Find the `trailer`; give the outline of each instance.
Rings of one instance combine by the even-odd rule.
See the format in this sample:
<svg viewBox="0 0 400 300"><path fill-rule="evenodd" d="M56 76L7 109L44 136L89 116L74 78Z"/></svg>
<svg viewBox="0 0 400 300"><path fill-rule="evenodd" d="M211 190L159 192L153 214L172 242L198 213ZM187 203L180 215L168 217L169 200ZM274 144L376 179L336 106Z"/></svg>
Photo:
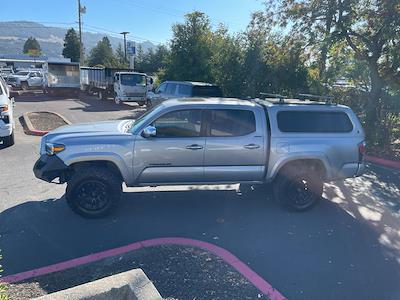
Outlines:
<svg viewBox="0 0 400 300"><path fill-rule="evenodd" d="M49 61L44 64L44 71L43 92L46 93L53 94L72 93L76 95L80 93L80 72L79 63L71 62L53 62Z"/></svg>
<svg viewBox="0 0 400 300"><path fill-rule="evenodd" d="M115 73L120 72L134 72L130 69L112 68L88 67L80 67L81 85L81 90L85 92L90 95L93 94L97 94L99 99L104 99L114 96L114 77Z"/></svg>
<svg viewBox="0 0 400 300"><path fill-rule="evenodd" d="M118 105L124 102L136 102L140 105L145 105L147 100L148 78L147 74L135 72L130 69L109 68L87 67L80 67L81 81L81 90L89 94L97 94L99 99L105 99L112 97Z"/></svg>

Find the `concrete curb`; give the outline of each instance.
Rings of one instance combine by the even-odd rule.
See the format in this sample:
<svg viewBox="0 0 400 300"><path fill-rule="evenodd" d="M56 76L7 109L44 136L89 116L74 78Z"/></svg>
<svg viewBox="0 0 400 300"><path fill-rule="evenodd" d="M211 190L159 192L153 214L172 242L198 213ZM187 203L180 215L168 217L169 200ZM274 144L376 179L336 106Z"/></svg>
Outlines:
<svg viewBox="0 0 400 300"><path fill-rule="evenodd" d="M241 274L264 294L268 296L270 300L286 300L286 297L284 296L268 282L255 272L245 263L225 249L210 243L194 239L178 237L164 237L134 242L134 243L96 253L94 253L81 257L28 271L6 276L0 280L6 283L13 283L39 276L67 269L101 260L102 259L123 254L132 251L148 247L163 245L178 245L196 247L207 250L220 258L236 270Z"/></svg>
<svg viewBox="0 0 400 300"><path fill-rule="evenodd" d="M34 127L29 118L29 114L33 112L28 112L24 113L22 117L23 121L24 127L26 134L31 135L38 136L42 136L48 133L50 131L45 131L39 130L35 128ZM55 112L49 111L40 111L38 112L34 112L35 113L48 113L56 115L62 119L67 125L71 125L71 122L69 121L63 116Z"/></svg>
<svg viewBox="0 0 400 300"><path fill-rule="evenodd" d="M162 300L161 296L153 284L145 274L142 269L134 269L129 271L117 274L60 291L36 298L38 300L62 300L66 299L71 300L104 300L108 299L123 300Z"/></svg>
<svg viewBox="0 0 400 300"><path fill-rule="evenodd" d="M390 168L398 170L400 170L400 161L394 161L378 157L366 155L365 159L369 162L371 162L380 165Z"/></svg>

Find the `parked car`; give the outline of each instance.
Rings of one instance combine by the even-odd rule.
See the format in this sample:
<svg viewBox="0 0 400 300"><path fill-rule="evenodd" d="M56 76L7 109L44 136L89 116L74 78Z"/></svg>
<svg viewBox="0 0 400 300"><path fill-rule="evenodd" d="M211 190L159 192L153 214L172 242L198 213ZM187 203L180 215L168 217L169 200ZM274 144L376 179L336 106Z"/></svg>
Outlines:
<svg viewBox="0 0 400 300"><path fill-rule="evenodd" d="M13 68L9 67L1 67L0 70L0 77L2 77L6 82L8 78L8 77L13 74L14 74Z"/></svg>
<svg viewBox="0 0 400 300"><path fill-rule="evenodd" d="M125 69L86 67L81 67L81 86L82 90L91 93L97 93L99 99L105 99L111 96L118 105L124 102L136 102L140 105L146 104L148 88L148 83L149 81L147 75L143 73L133 72L133 70Z"/></svg>
<svg viewBox="0 0 400 300"><path fill-rule="evenodd" d="M46 72L44 77L43 84L43 92L53 94L72 93L77 95L80 91L80 72L79 63L71 62L47 62L44 67Z"/></svg>
<svg viewBox="0 0 400 300"><path fill-rule="evenodd" d="M19 71L9 76L8 75L7 83L13 87L14 88L19 88L23 90L26 90L34 88L38 88L42 89L42 88L44 81L43 75L41 71L36 71L27 70L23 71Z"/></svg>
<svg viewBox="0 0 400 300"><path fill-rule="evenodd" d="M13 114L14 98L11 97L10 91L4 79L0 77L0 141L2 141L3 146L10 146L14 144L14 134L15 122L13 118Z"/></svg>
<svg viewBox="0 0 400 300"><path fill-rule="evenodd" d="M194 97L222 97L222 92L219 86L208 83L199 82L177 81L168 81L161 83L154 93L149 93L148 96L149 101L148 106L155 106L161 103L166 100L175 98Z"/></svg>
<svg viewBox="0 0 400 300"><path fill-rule="evenodd" d="M35 176L50 183L58 178L59 183L67 183L66 200L73 211L87 217L99 217L107 214L116 206L121 195L123 181L128 187L187 184L217 184L224 183L259 184L273 183L274 196L284 207L299 211L312 207L322 197L323 183L360 175L364 169L364 131L358 119L351 109L346 106L295 100L283 104L272 101L256 100L252 101L220 98L187 98L167 100L135 120L112 121L68 126L54 130L42 138L39 158L34 167Z"/></svg>

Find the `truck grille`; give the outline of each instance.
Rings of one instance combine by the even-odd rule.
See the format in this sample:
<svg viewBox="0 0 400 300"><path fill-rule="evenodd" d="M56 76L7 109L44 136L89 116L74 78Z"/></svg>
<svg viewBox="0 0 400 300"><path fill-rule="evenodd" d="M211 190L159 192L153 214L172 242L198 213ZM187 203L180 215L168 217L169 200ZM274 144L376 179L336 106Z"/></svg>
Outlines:
<svg viewBox="0 0 400 300"><path fill-rule="evenodd" d="M143 93L139 93L135 92L137 93L133 92L129 92L131 93L126 93L126 96L129 97L142 97L143 95Z"/></svg>

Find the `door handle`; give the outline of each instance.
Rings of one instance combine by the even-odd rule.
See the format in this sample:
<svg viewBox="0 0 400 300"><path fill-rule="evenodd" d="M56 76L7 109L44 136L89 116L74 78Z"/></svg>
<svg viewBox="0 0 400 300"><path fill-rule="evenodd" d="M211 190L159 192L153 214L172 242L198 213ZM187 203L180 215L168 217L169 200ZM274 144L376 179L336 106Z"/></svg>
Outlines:
<svg viewBox="0 0 400 300"><path fill-rule="evenodd" d="M260 146L256 144L252 143L253 144L248 144L244 146L244 148L249 149L256 149L260 148Z"/></svg>
<svg viewBox="0 0 400 300"><path fill-rule="evenodd" d="M203 146L197 144L194 144L186 146L186 149L193 150L199 150L203 149Z"/></svg>

